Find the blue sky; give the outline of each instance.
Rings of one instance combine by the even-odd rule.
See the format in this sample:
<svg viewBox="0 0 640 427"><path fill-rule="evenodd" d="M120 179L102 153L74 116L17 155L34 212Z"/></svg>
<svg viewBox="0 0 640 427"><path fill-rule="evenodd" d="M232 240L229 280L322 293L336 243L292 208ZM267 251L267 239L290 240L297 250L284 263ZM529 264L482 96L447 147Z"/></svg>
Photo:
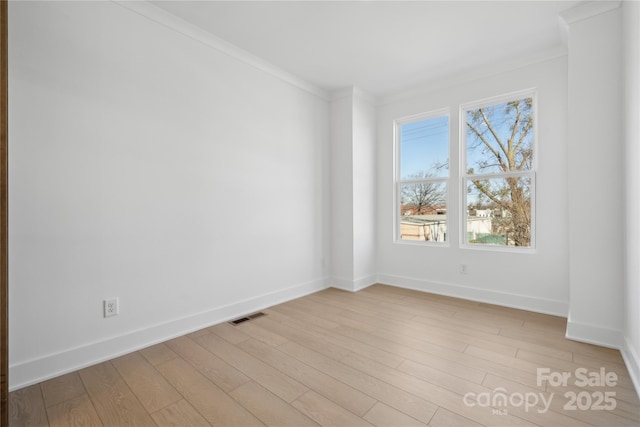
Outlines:
<svg viewBox="0 0 640 427"><path fill-rule="evenodd" d="M449 155L449 116L438 116L401 125L400 133L401 142L400 159L400 167L401 179L408 179L413 175L423 172L430 173L432 177L446 177L448 173L448 167L438 168L434 165L447 163ZM494 105L483 107L491 123L503 141L507 140L511 132L509 128L513 123L513 115L505 113L505 103L499 103ZM478 162L482 160L489 160L493 166L496 162L495 157L480 143L477 148L467 147L466 153L467 161L466 168L473 167L476 173L495 173L501 171L495 166L483 169L478 168ZM467 144L471 145L479 141L465 128L467 135ZM491 134L487 134L487 139L494 149L501 152ZM530 145L533 139L533 132L529 132L525 146ZM481 132L488 132L488 128L481 123L479 127Z"/></svg>
<svg viewBox="0 0 640 427"><path fill-rule="evenodd" d="M401 146L401 154L400 163L401 179L407 179L412 175L421 172L428 172L432 173L434 177L444 177L448 175L448 167L439 169L435 168L434 165L448 162L449 152L449 116L441 116L410 123L402 125L400 130Z"/></svg>

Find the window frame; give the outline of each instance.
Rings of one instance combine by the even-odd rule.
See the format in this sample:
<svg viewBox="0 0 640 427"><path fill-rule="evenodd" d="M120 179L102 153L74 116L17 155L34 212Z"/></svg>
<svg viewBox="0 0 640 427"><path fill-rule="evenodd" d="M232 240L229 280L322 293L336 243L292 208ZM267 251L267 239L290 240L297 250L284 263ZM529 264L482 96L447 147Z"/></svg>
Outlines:
<svg viewBox="0 0 640 427"><path fill-rule="evenodd" d="M459 111L459 157L460 219L459 223L460 229L460 248L474 250L521 253L536 253L536 182L538 163L538 97L537 89L531 88L460 104ZM467 174L467 126L466 113L471 110L525 98L532 98L533 129L531 169L523 171L480 173L471 175ZM467 242L468 211L467 192L467 184L470 179L505 179L509 177L530 178L530 219L530 245L525 247L501 245L484 243L471 244Z"/></svg>
<svg viewBox="0 0 640 427"><path fill-rule="evenodd" d="M452 135L451 108L441 108L423 113L402 117L394 120L393 124L394 158L394 169L393 173L394 181L394 201L393 208L394 234L393 239L394 243L424 246L441 247L449 247L451 244L450 234L451 216L449 211L451 204L451 171ZM426 120L434 119L441 117L447 117L448 131L447 143L448 145L448 166L446 176L420 179L407 179L403 180L401 174L401 154L402 150L401 131L403 125ZM445 216L446 238L444 242L421 240L416 240L402 239L401 234L401 186L407 184L417 184L420 183L444 183L446 187L446 192L445 201L447 209L447 213Z"/></svg>

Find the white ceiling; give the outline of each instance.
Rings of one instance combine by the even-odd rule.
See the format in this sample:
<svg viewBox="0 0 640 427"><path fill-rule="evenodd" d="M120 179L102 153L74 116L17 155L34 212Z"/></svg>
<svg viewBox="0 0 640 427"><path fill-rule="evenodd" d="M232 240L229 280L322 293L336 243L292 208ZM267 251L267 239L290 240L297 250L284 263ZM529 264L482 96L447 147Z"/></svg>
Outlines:
<svg viewBox="0 0 640 427"><path fill-rule="evenodd" d="M483 67L562 46L563 39L558 13L575 6L579 1L197 1L161 1L153 4L237 46L328 91L354 85L376 96L386 95L450 76L469 72L478 67Z"/></svg>

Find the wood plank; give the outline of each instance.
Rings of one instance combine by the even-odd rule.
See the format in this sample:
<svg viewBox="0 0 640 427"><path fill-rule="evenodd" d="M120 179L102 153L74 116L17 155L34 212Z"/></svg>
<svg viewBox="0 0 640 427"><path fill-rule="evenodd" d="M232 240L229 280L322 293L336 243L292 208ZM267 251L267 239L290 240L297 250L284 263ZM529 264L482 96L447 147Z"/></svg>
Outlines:
<svg viewBox="0 0 640 427"><path fill-rule="evenodd" d="M488 375L483 384L488 387L492 396L496 396L498 390L509 399L514 398L516 399L506 401L506 405L498 408L507 413L524 419L539 425L547 425L573 427L588 427L588 425L572 416L571 412L563 411L561 406L557 406L559 396L526 386L516 382L500 378L498 382L494 381L499 378L493 375ZM513 404L514 401L520 403L519 398L522 397L522 404ZM529 406L525 406L524 402L528 402ZM545 406L549 403L551 403L550 407Z"/></svg>
<svg viewBox="0 0 640 427"><path fill-rule="evenodd" d="M469 322L462 320L440 316L436 313L422 313L422 314L414 316L412 320L413 322L426 324L432 326L438 326L445 329L450 329L459 332L465 332L463 331L472 332L477 331L496 335L500 332L499 328Z"/></svg>
<svg viewBox="0 0 640 427"><path fill-rule="evenodd" d="M335 355L336 358L341 358L347 355L351 352L365 356L391 367L398 367L405 359L388 351L383 348L373 346L367 343L347 338L334 332L340 327L329 330L326 330L298 319L289 319L279 322L284 325L296 329L302 334L309 338L313 338L318 343L322 343L322 350L323 354ZM318 344L313 346L317 348Z"/></svg>
<svg viewBox="0 0 640 427"><path fill-rule="evenodd" d="M368 293L374 293L384 298L389 298L395 296L400 296L406 302L411 303L430 304L434 309L438 307L445 311L478 310L481 303L473 301L460 299L426 292L400 288L386 285L375 285L363 290Z"/></svg>
<svg viewBox="0 0 640 427"><path fill-rule="evenodd" d="M534 324L542 326L551 326L555 328L562 328L566 327L566 318L558 316L519 309L481 302L478 305L479 310L488 313L492 313L496 315L522 320L525 323L521 326L525 328L525 324Z"/></svg>
<svg viewBox="0 0 640 427"><path fill-rule="evenodd" d="M206 427L211 426L198 411L196 411L186 400L181 400L177 402L151 414L154 420L159 427Z"/></svg>
<svg viewBox="0 0 640 427"><path fill-rule="evenodd" d="M359 416L363 415L375 404L376 400L356 389L280 351L253 340L247 340L239 345L242 349L298 381L328 399Z"/></svg>
<svg viewBox="0 0 640 427"><path fill-rule="evenodd" d="M193 339L195 339L203 335L210 333L208 330L208 328L204 328L185 335L187 337Z"/></svg>
<svg viewBox="0 0 640 427"><path fill-rule="evenodd" d="M281 316L285 316L290 319L299 319L303 320L308 323L324 329L332 329L336 328L340 325L338 323L318 317L301 310L292 307L281 305L279 305L272 308L272 311L275 311L281 315Z"/></svg>
<svg viewBox="0 0 640 427"><path fill-rule="evenodd" d="M35 427L47 426L49 425L41 390L40 385L36 384L10 393L9 398L9 413L10 425L14 426Z"/></svg>
<svg viewBox="0 0 640 427"><path fill-rule="evenodd" d="M466 405L463 398L466 393L470 392L478 394L491 391L485 387L469 382L458 384L458 388L455 392L448 389L400 372L364 358L354 356L344 362L348 365L358 369L366 374L395 386L412 394L423 398L436 405L457 413L487 426L496 425L533 425L520 418L507 415L497 417L487 408Z"/></svg>
<svg viewBox="0 0 640 427"><path fill-rule="evenodd" d="M479 369L509 378L516 378L524 384L531 385L536 385L536 377L534 374L525 372L490 360L479 359L467 354L430 344L420 340L416 340L410 337L390 333L386 331L378 330L374 334L379 337L386 339L397 344L417 350L433 356L443 357L463 365L473 368ZM415 361L420 363L420 359Z"/></svg>
<svg viewBox="0 0 640 427"><path fill-rule="evenodd" d="M562 385L554 386L547 384L546 392L555 392L563 395L568 392L573 392L577 394L583 391L586 391L590 393L597 392L611 392L615 393L615 399L617 402L617 407L622 407L626 401L627 407L636 407L635 413L640 413L640 406L638 402L638 398L635 391L618 385L612 387L604 386L589 386L577 385L576 381L576 377L572 375L569 379L566 386Z"/></svg>
<svg viewBox="0 0 640 427"><path fill-rule="evenodd" d="M382 327L394 330L404 326L411 328L422 330L425 326L417 324L413 324L411 317L400 320L394 320L388 317L387 318L381 317L379 311L374 307L369 307L361 301L346 301L344 298L340 299L333 297L325 297L314 295L308 299L319 306L330 306L342 308L343 310L340 314L341 317L347 317L369 325L377 329ZM403 309L403 306L398 309Z"/></svg>
<svg viewBox="0 0 640 427"><path fill-rule="evenodd" d="M638 402L632 403L622 400L616 399L616 408L612 412L618 416L632 420L636 422L640 425L640 411Z"/></svg>
<svg viewBox="0 0 640 427"><path fill-rule="evenodd" d="M616 363L624 364L624 361L619 350L598 346L592 344L579 342L567 339L563 341L568 344L570 342L572 346L576 346L570 350L575 354L579 354L596 358Z"/></svg>
<svg viewBox="0 0 640 427"><path fill-rule="evenodd" d="M235 389L230 395L268 426L291 427L301 427L305 426L314 427L318 427L318 424L308 417L255 382L251 381Z"/></svg>
<svg viewBox="0 0 640 427"><path fill-rule="evenodd" d="M435 427L482 427L482 425L474 421L456 414L456 413L450 411L443 408L438 408L436 413L430 422L428 426Z"/></svg>
<svg viewBox="0 0 640 427"><path fill-rule="evenodd" d="M429 421L437 408L433 403L407 392L388 383L366 374L291 341L279 347L282 351L315 368L347 384L380 401L425 423Z"/></svg>
<svg viewBox="0 0 640 427"><path fill-rule="evenodd" d="M443 371L411 361L407 361L398 368L398 371L434 384L463 395L467 392L473 390L476 385L481 385L484 375L480 381L473 382L455 376ZM358 363L362 359L354 358L351 360L345 359L344 363L351 364Z"/></svg>
<svg viewBox="0 0 640 427"><path fill-rule="evenodd" d="M482 348L512 356L515 355L515 350L521 348L541 352L550 356L571 360L572 356L570 351L553 347L542 346L537 343L493 333L488 333L478 330L467 328L466 330L445 325L450 323L445 320L439 324L431 326L427 329L423 328L417 329L414 327L402 328L406 333L410 333L417 337L419 334L427 332L429 337L440 337L443 339L452 339ZM432 342L447 347L440 342L431 339ZM475 322L464 321L469 324L475 324Z"/></svg>
<svg viewBox="0 0 640 427"><path fill-rule="evenodd" d="M620 416L611 411L599 410L566 410L565 406L569 401L564 394L569 388L550 388L547 392L543 392L550 404L551 411L542 414L541 420L548 420L549 424L561 426L577 426L586 425L609 426L620 426L629 425L629 419ZM531 388L504 378L488 374L483 384L494 390L499 387L506 389L508 393L533 393L540 394L540 390ZM531 410L531 415L536 415L537 410ZM575 389L576 392L584 391L584 389ZM513 407L508 409L512 411Z"/></svg>
<svg viewBox="0 0 640 427"><path fill-rule="evenodd" d="M566 331L567 319L565 318L558 317L559 321L557 323L549 322L540 322L529 320L525 320L522 328L529 330L541 331L554 336L560 336L565 337L563 331Z"/></svg>
<svg viewBox="0 0 640 427"><path fill-rule="evenodd" d="M415 300L422 302L428 301L448 308L453 309L457 312L464 311L468 311L472 312L476 311L480 311L481 302L462 299L454 297L431 293L408 289L397 288L392 286L387 286L386 291L393 293L397 292L404 293L406 299Z"/></svg>
<svg viewBox="0 0 640 427"><path fill-rule="evenodd" d="M310 418L314 419L319 425L326 426L346 426L355 427L359 426L368 427L372 427L369 423L320 395L310 390L291 404Z"/></svg>
<svg viewBox="0 0 640 427"><path fill-rule="evenodd" d="M623 359L611 358L616 360L602 358L597 356L588 355L574 350L573 355L573 362L580 365L587 367L598 368L604 366L612 370L619 370L624 371L625 377L627 372Z"/></svg>
<svg viewBox="0 0 640 427"><path fill-rule="evenodd" d="M353 307L354 311L369 315L377 313L386 318L396 321L410 321L417 315L423 314L428 311L438 313L442 316L450 318L456 311L442 309L434 304L430 304L420 301L409 299L403 296L391 294L386 294L383 296L364 292L356 294L348 294L340 293L324 292L315 294L316 297L324 299L328 303L334 302L340 304L339 306L344 308Z"/></svg>
<svg viewBox="0 0 640 427"><path fill-rule="evenodd" d="M260 324L265 328L275 332L285 337L289 340L299 343L319 352L324 355L338 360L347 355L350 354L350 351L339 346L331 345L327 345L323 340L324 336L313 333L308 333L300 329L293 327L288 324L277 322L272 319L266 319Z"/></svg>
<svg viewBox="0 0 640 427"><path fill-rule="evenodd" d="M512 327L520 326L524 325L524 320L520 319L506 317L501 315L478 310L461 310L456 312L453 317L471 322L475 322L483 324L487 326L492 326L497 328Z"/></svg>
<svg viewBox="0 0 640 427"><path fill-rule="evenodd" d="M544 385L540 386L537 385L537 370L542 365L514 357L508 356L490 351L482 348L478 348L470 345L464 353L480 360L490 361L500 364L506 368L513 369L511 373L517 372L516 370L521 371L525 377L516 374L509 377L522 383L533 387L537 387L542 390L546 389ZM535 383L531 380L534 376L536 379Z"/></svg>
<svg viewBox="0 0 640 427"><path fill-rule="evenodd" d="M136 352L112 360L111 362L144 407L150 413L181 400L181 396L143 356Z"/></svg>
<svg viewBox="0 0 640 427"><path fill-rule="evenodd" d="M210 352L191 339L186 337L180 337L167 342L168 347L190 364L224 391L228 392L245 383L251 380L247 376L226 362Z"/></svg>
<svg viewBox="0 0 640 427"><path fill-rule="evenodd" d="M271 346L275 347L287 341L287 339L277 334L265 329L260 327L260 319L256 319L250 322L246 322L237 326L237 328L247 335L255 339L263 342Z"/></svg>
<svg viewBox="0 0 640 427"><path fill-rule="evenodd" d="M575 373L576 369L586 367L573 362L555 358L529 351L523 350L518 350L517 358L536 364L541 367L546 367L557 371ZM626 373L626 369L619 365L617 365L611 370L617 374L618 378L617 383L619 387L623 387L630 391L634 390L632 381L631 380ZM630 394L635 395L635 393Z"/></svg>
<svg viewBox="0 0 640 427"><path fill-rule="evenodd" d="M484 370L462 364L455 361L444 353L441 357L438 352L432 353L428 353L381 338L381 337L368 334L348 328L340 327L335 331L354 340L361 340L381 348L385 348L389 351L411 361L440 370L448 372L455 376L471 381L480 383L485 374Z"/></svg>
<svg viewBox="0 0 640 427"><path fill-rule="evenodd" d="M361 297L360 295L334 295L325 293L315 294L313 300L321 304L327 304L348 311L368 316L373 316L381 320L387 320L393 322L410 322L415 315L406 305L395 307L388 303L384 304L378 301Z"/></svg>
<svg viewBox="0 0 640 427"><path fill-rule="evenodd" d="M321 318L332 321L341 325L353 327L369 331L369 332L374 330L376 327L360 320L353 316L343 316L345 310L338 309L328 304L320 304L312 299L313 295L304 299L289 301L286 306L292 306Z"/></svg>
<svg viewBox="0 0 640 427"><path fill-rule="evenodd" d="M400 320L412 323L424 323L429 325L452 330L458 332L476 331L494 334L498 334L500 328L460 320L453 317L455 313L454 309L444 309L439 305L430 303L424 300L418 301L408 300L405 296L401 299L397 299L392 295L387 294L383 297L374 297L375 304L370 302L369 306L370 308L367 314L380 317L379 313L382 312L386 316L393 316L393 313L403 313L402 319L399 315L395 320ZM358 299L361 300L364 298L357 294ZM365 300L367 293L363 292ZM361 308L356 311L360 312Z"/></svg>
<svg viewBox="0 0 640 427"><path fill-rule="evenodd" d="M423 427L427 425L403 413L380 402L378 402L368 411L364 417L365 420L374 425L380 427L392 426L413 427Z"/></svg>
<svg viewBox="0 0 640 427"><path fill-rule="evenodd" d="M405 296L405 299L397 302L399 310L404 310L413 312L419 310L413 321L427 321L431 323L447 329L454 329L460 332L477 330L484 333L496 334L507 325L500 324L493 326L489 326L476 322L471 322L447 316L452 316L457 311L451 311L444 315L433 309L434 305L434 301L419 299L420 303L416 304L417 301L408 300ZM483 303L479 303L478 307L482 307L482 311L488 311L495 310L497 315L503 315L516 318L525 321L522 326L513 327L513 330L521 330L525 327L531 327L533 323L545 319L544 326L548 332L553 327L556 332L561 327L566 326L566 319L556 317L542 314L528 312L520 310L496 306ZM384 300L393 299L392 293L384 294ZM450 307L451 310L459 310L454 307ZM538 327L537 322L533 326ZM426 306L430 310L425 310ZM470 309L467 306L465 310ZM477 307L472 310L478 310Z"/></svg>
<svg viewBox="0 0 640 427"><path fill-rule="evenodd" d="M287 402L291 402L308 391L308 388L299 382L275 369L249 354L212 334L198 338L197 342L205 348L218 356L273 393Z"/></svg>
<svg viewBox="0 0 640 427"><path fill-rule="evenodd" d="M154 426L155 424L144 408L110 362L106 362L80 370L79 374L86 389L103 424L108 426L115 425L127 425Z"/></svg>
<svg viewBox="0 0 640 427"><path fill-rule="evenodd" d="M158 365L157 368L162 374L207 421L214 426L229 427L234 426L243 427L265 425L212 382L181 358L177 358Z"/></svg>
<svg viewBox="0 0 640 427"><path fill-rule="evenodd" d="M165 343L159 343L161 344L154 345L138 351L138 352L150 362L154 366L172 359L179 356L171 350Z"/></svg>
<svg viewBox="0 0 640 427"><path fill-rule="evenodd" d="M208 328L208 331L215 334L220 337L224 339L232 344L238 344L243 341L250 338L249 336L240 330L237 326L233 326L225 322Z"/></svg>
<svg viewBox="0 0 640 427"><path fill-rule="evenodd" d="M468 344L467 340L473 337L464 337L464 341L458 337L454 337L450 332L428 327L427 325L406 323L379 319L375 316L366 315L347 310L338 315L330 315L332 319L346 326L355 325L356 328L369 332L382 330L389 333L405 335L418 339L428 340L430 343L462 352ZM516 348L504 346L506 353L515 354Z"/></svg>
<svg viewBox="0 0 640 427"><path fill-rule="evenodd" d="M47 408L47 413L51 427L74 427L72 426L94 427L103 426L103 425L88 395L84 394L82 395L62 402Z"/></svg>
<svg viewBox="0 0 640 427"><path fill-rule="evenodd" d="M76 371L41 383L41 387L44 400L45 406L52 406L60 403L80 396L86 394L86 391L78 373Z"/></svg>
<svg viewBox="0 0 640 427"><path fill-rule="evenodd" d="M573 359L567 354L574 353L578 353L583 355L595 357L607 361L619 363L624 363L619 351L570 340L564 337L564 331L555 336L551 336L548 332L542 332L535 330L526 330L526 328L512 329L514 328L503 328L500 333L501 336L510 337L519 341L518 347L522 349L570 361ZM555 348L563 353L552 353L547 349L553 349Z"/></svg>

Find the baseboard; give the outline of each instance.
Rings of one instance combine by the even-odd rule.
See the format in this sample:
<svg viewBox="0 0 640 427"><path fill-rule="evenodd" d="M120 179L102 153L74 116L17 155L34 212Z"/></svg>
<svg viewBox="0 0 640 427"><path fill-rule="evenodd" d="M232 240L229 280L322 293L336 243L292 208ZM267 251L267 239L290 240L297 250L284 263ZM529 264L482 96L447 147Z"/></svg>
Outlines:
<svg viewBox="0 0 640 427"><path fill-rule="evenodd" d="M364 289L378 282L378 277L371 275L352 280L350 279L335 277L331 277L331 286L335 288L347 291L354 292Z"/></svg>
<svg viewBox="0 0 640 427"><path fill-rule="evenodd" d="M327 278L314 281L279 290L210 310L176 319L146 328L128 332L124 334L91 343L57 353L15 364L9 367L10 391L15 390L120 356L209 326L230 320L241 315L253 312L297 298L328 288L330 283Z"/></svg>
<svg viewBox="0 0 640 427"><path fill-rule="evenodd" d="M621 353L635 389L638 396L640 399L640 357L632 345L628 338L625 338L623 348L621 349Z"/></svg>
<svg viewBox="0 0 640 427"><path fill-rule="evenodd" d="M573 321L570 318L567 323L567 327L565 336L568 339L616 349L622 349L624 346L624 339L621 331Z"/></svg>
<svg viewBox="0 0 640 427"><path fill-rule="evenodd" d="M596 326L578 323L570 320L567 323L566 338L573 340L620 350L622 356L636 391L640 399L640 358L630 342L620 331Z"/></svg>
<svg viewBox="0 0 640 427"><path fill-rule="evenodd" d="M378 282L382 284L459 298L531 311L546 314L567 317L568 311L568 302L533 297L476 288L454 284L422 280L406 277L391 275L378 275Z"/></svg>

